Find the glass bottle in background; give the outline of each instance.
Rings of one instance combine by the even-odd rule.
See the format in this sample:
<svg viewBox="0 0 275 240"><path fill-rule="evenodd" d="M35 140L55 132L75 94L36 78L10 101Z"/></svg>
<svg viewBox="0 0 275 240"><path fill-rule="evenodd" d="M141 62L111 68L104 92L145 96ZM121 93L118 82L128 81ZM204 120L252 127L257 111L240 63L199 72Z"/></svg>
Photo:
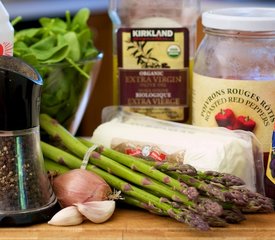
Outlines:
<svg viewBox="0 0 275 240"><path fill-rule="evenodd" d="M197 20L200 14L200 0L173 0L169 1L163 0L110 0L109 9L109 15L113 23L113 81L114 89L113 93L115 105L123 106L125 110L133 111L161 119L181 122L185 122L189 119L190 76L189 71L192 67L192 63L195 50L196 40L196 28Z"/></svg>
<svg viewBox="0 0 275 240"><path fill-rule="evenodd" d="M230 129L239 129L249 131L254 133L262 144L264 153L265 165L266 166L268 153L270 148L270 141L273 127L275 120L275 60L275 8L230 8L210 11L202 14L202 22L205 32L205 36L198 49L195 57L193 77L192 106L192 124L200 126L211 127L221 126ZM271 190L271 187L266 187L266 191ZM273 194L275 198L275 191L272 190Z"/></svg>
<svg viewBox="0 0 275 240"><path fill-rule="evenodd" d="M12 56L13 55L13 51L14 33L14 29L11 23L10 24L9 14L4 6L0 0L0 55Z"/></svg>

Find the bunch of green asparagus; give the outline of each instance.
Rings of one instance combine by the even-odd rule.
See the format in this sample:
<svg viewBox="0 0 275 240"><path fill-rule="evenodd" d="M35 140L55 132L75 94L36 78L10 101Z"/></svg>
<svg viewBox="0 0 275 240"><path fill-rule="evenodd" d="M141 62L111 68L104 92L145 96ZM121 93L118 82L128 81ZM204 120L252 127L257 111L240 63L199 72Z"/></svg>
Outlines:
<svg viewBox="0 0 275 240"><path fill-rule="evenodd" d="M91 154L86 169L101 176L107 183L115 189L121 191L124 202L147 210L156 214L168 216L182 222L186 223L190 226L200 230L207 230L211 227L224 227L231 223L238 223L246 219L244 213L266 213L273 212L274 208L272 200L258 193L253 192L244 187L244 182L239 178L233 175L209 171L207 172L199 172L191 166L179 163L159 163L136 158L103 146L98 146ZM45 161L46 170L62 173L81 166L83 157L93 144L85 139L77 138L72 135L54 119L45 114L40 114L40 121L41 130L48 136L45 141L42 137L41 146ZM58 143L57 147L52 142Z"/></svg>

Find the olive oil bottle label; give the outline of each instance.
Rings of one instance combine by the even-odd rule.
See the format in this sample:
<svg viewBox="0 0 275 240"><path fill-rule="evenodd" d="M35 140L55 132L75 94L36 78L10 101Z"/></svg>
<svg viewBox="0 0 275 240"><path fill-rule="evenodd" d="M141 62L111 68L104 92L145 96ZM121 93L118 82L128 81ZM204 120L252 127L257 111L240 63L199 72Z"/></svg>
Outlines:
<svg viewBox="0 0 275 240"><path fill-rule="evenodd" d="M161 119L184 122L183 121L187 120L188 104L188 89L189 85L188 81L189 71L189 32L187 28L120 28L117 34L118 78L118 88L119 104L127 110L136 112Z"/></svg>
<svg viewBox="0 0 275 240"><path fill-rule="evenodd" d="M261 143L263 147L263 152L269 152L270 148L270 143L275 117L275 80L263 80L259 81L251 80L237 80L212 78L193 73L192 110L192 124L199 126L215 127L219 126L234 130L237 129L253 132Z"/></svg>

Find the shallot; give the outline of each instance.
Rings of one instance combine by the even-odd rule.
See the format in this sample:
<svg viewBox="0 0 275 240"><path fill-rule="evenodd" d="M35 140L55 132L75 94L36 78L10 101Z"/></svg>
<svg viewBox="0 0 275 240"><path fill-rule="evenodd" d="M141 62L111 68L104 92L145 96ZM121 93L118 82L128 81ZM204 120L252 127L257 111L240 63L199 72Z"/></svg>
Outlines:
<svg viewBox="0 0 275 240"><path fill-rule="evenodd" d="M58 176L53 180L53 189L61 207L66 207L71 206L75 204L93 201L98 201L107 200L109 195L111 195L112 191L109 185L105 181L104 179L97 175L87 170L83 169L73 169L68 172Z"/></svg>

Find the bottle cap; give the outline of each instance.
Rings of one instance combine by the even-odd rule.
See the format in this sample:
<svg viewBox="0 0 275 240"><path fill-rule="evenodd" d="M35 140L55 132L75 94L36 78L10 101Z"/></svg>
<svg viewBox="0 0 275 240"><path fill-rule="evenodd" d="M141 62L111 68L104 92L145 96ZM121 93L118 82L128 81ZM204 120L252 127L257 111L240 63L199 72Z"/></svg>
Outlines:
<svg viewBox="0 0 275 240"><path fill-rule="evenodd" d="M275 31L275 8L227 8L223 9L218 9L205 12L202 15L202 24L204 27L223 30L251 31L255 32L256 31L262 32L269 31Z"/></svg>

